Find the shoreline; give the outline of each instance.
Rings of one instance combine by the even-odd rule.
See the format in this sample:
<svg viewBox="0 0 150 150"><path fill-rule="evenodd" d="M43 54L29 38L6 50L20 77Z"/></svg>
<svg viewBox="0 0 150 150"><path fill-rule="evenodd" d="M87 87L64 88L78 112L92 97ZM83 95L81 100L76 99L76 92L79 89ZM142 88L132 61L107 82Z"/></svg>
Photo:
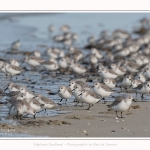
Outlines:
<svg viewBox="0 0 150 150"><path fill-rule="evenodd" d="M96 104L89 110L84 110L88 106L78 107L71 106L67 107L63 107L64 110L71 110L72 112L73 113L63 114L57 116L41 118L36 118L35 120L32 118L23 118L23 120L16 120L21 124L23 124L21 126L11 127L14 128L13 134L27 134L32 135L38 138L39 137L47 137L52 138L65 137L69 138L82 137L100 138L121 137L119 138L126 137L130 137L134 138L141 137L149 137L150 131L150 125L149 127L150 121L147 117L148 109L150 109L150 105L147 105L147 102L138 102L136 103L132 103L132 107L127 112L123 112L123 118L116 119L115 114L115 112L111 111L107 111L107 106L104 104L100 103ZM106 103L111 105L111 102ZM120 116L120 113L117 114Z"/></svg>

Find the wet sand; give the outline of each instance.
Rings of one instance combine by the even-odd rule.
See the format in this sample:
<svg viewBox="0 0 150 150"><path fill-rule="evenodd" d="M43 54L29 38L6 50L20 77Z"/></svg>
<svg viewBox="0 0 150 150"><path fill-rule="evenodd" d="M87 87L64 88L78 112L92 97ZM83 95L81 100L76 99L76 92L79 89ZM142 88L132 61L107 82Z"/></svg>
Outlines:
<svg viewBox="0 0 150 150"><path fill-rule="evenodd" d="M31 119L33 118L23 118L23 120L19 120L19 121L21 125L17 127L13 127L9 126L4 128L10 128L14 129L13 134L28 134L32 135L36 137L65 137L69 138L78 137L99 137L97 138L108 137L149 137L150 133L150 121L148 118L149 111L150 107L149 102L134 102L128 112L124 112L123 114L123 118L116 119L115 114L116 113L112 111L108 111L108 109L106 105L101 102L97 104L90 108L90 110L84 110L89 106L79 107L70 106L68 107L62 107L63 110L67 110L72 111L72 113L66 114L62 114L58 116L41 118ZM108 105L112 102L107 102ZM120 115L120 113L117 114Z"/></svg>

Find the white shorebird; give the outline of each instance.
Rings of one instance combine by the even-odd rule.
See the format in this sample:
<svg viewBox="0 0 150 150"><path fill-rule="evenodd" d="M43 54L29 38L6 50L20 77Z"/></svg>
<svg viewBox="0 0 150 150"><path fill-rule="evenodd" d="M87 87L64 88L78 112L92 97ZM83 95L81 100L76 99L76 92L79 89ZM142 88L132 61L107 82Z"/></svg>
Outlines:
<svg viewBox="0 0 150 150"><path fill-rule="evenodd" d="M34 49L33 54L35 57L39 57L40 59L41 55L41 54L39 50L35 50Z"/></svg>
<svg viewBox="0 0 150 150"><path fill-rule="evenodd" d="M53 32L55 30L55 26L52 24L48 26L48 28L49 32Z"/></svg>
<svg viewBox="0 0 150 150"><path fill-rule="evenodd" d="M54 71L58 69L59 68L58 64L52 61L43 61L45 62L41 62L41 65L48 71Z"/></svg>
<svg viewBox="0 0 150 150"><path fill-rule="evenodd" d="M34 56L27 56L26 55L25 62L34 67L42 65L41 64L41 62L46 61L38 57Z"/></svg>
<svg viewBox="0 0 150 150"><path fill-rule="evenodd" d="M82 105L83 107L83 102L80 96L79 96L81 93L83 89L82 88L80 85L77 84L73 87L75 88L71 91L74 91L73 94L77 103L75 106L77 106L79 102L80 104L82 101Z"/></svg>
<svg viewBox="0 0 150 150"><path fill-rule="evenodd" d="M93 54L99 59L103 58L103 56L98 49L94 48L91 49L91 54Z"/></svg>
<svg viewBox="0 0 150 150"><path fill-rule="evenodd" d="M131 82L132 88L136 88L138 85L144 83L140 80L132 80L132 84Z"/></svg>
<svg viewBox="0 0 150 150"><path fill-rule="evenodd" d="M131 95L124 97L125 96L120 97L122 96L116 98L115 102L114 100L113 102L110 106L109 104L108 107L116 111L116 117L119 118L117 114L117 112L121 112L121 119L122 117L122 112L127 111L131 105L132 103L132 101L134 101L133 97Z"/></svg>
<svg viewBox="0 0 150 150"><path fill-rule="evenodd" d="M22 87L21 86L19 90L20 92L25 94L26 98L31 98L35 97L34 93L28 90L23 86Z"/></svg>
<svg viewBox="0 0 150 150"><path fill-rule="evenodd" d="M65 33L69 31L70 29L71 28L67 25L62 25L60 28L61 31Z"/></svg>
<svg viewBox="0 0 150 150"><path fill-rule="evenodd" d="M13 91L19 91L22 86L19 85L11 82L9 83L8 83L6 88L4 90L5 92L8 88L10 92Z"/></svg>
<svg viewBox="0 0 150 150"><path fill-rule="evenodd" d="M6 64L2 67L5 68L7 74L9 74L12 78L12 76L22 74L20 73L24 70L23 69L9 64Z"/></svg>
<svg viewBox="0 0 150 150"><path fill-rule="evenodd" d="M61 51L60 49L56 48L48 48L46 51L47 55L51 58L56 58L54 59L58 58Z"/></svg>
<svg viewBox="0 0 150 150"><path fill-rule="evenodd" d="M57 108L58 105L50 99L40 94L36 94L35 99L36 97L36 101L37 99L42 106L42 108L43 110L44 108L46 113L46 109L51 109Z"/></svg>
<svg viewBox="0 0 150 150"><path fill-rule="evenodd" d="M105 97L106 97L110 96L113 92L113 91L109 89L106 85L98 82L96 82L95 84L94 82L93 88L93 92L98 95L102 97L104 100L104 104L105 102Z"/></svg>
<svg viewBox="0 0 150 150"><path fill-rule="evenodd" d="M13 106L11 107L10 111L10 115L14 117L13 118L16 116L18 120L20 117L20 120L24 113L28 114L27 115L29 114L34 116L34 120L35 118L36 112L37 111L30 107L30 106L26 101L16 100L18 101L13 101L11 102Z"/></svg>
<svg viewBox="0 0 150 150"><path fill-rule="evenodd" d="M63 57L59 59L58 63L60 68L65 69L69 68L68 67L68 64L66 59Z"/></svg>
<svg viewBox="0 0 150 150"><path fill-rule="evenodd" d="M140 66L136 63L128 61L126 61L124 65L125 69L130 73L137 73L139 69Z"/></svg>
<svg viewBox="0 0 150 150"><path fill-rule="evenodd" d="M104 79L103 81L105 85L109 87L110 89L114 89L115 88L117 84L115 80L113 79Z"/></svg>
<svg viewBox="0 0 150 150"><path fill-rule="evenodd" d="M70 88L66 86L60 86L59 89L58 93L59 97L61 97L60 103L63 99L66 99L65 104L66 104L67 99L71 98L72 94L72 92Z"/></svg>
<svg viewBox="0 0 150 150"><path fill-rule="evenodd" d="M80 85L82 89L90 90L91 88L85 81L77 80L72 80L69 82L69 86L71 90L74 90L75 86L76 85Z"/></svg>
<svg viewBox="0 0 150 150"><path fill-rule="evenodd" d="M138 73L135 78L137 80L139 80L143 82L143 84L146 80L146 78L143 73Z"/></svg>
<svg viewBox="0 0 150 150"><path fill-rule="evenodd" d="M11 49L14 50L18 50L19 49L21 44L20 41L21 40L18 40L14 42L11 44Z"/></svg>
<svg viewBox="0 0 150 150"><path fill-rule="evenodd" d="M69 66L73 71L73 72L77 74L81 74L81 75L85 73L87 70L85 67L80 64L75 63L71 63L71 65Z"/></svg>
<svg viewBox="0 0 150 150"><path fill-rule="evenodd" d="M104 79L114 79L118 77L118 76L115 72L110 69L106 68L101 68L103 69L98 70L99 75Z"/></svg>
<svg viewBox="0 0 150 150"><path fill-rule="evenodd" d="M120 76L124 75L126 72L126 70L122 67L119 66L115 64L111 64L111 67L114 72Z"/></svg>
<svg viewBox="0 0 150 150"><path fill-rule="evenodd" d="M14 66L19 67L20 65L18 61L16 59L12 58L11 60L10 58L10 64Z"/></svg>
<svg viewBox="0 0 150 150"><path fill-rule="evenodd" d="M150 92L150 82L149 81L147 82L143 83L145 84L140 84L135 88L133 89L136 91L136 95L137 97L137 93L141 94L141 98L143 102L144 96L144 94L149 94Z"/></svg>
<svg viewBox="0 0 150 150"><path fill-rule="evenodd" d="M86 109L89 110L93 105L94 107L94 104L99 102L101 98L99 97L94 93L90 91L86 90L82 90L81 92L82 93L78 95L82 97L81 98L82 102L89 104L89 107Z"/></svg>
<svg viewBox="0 0 150 150"><path fill-rule="evenodd" d="M117 86L119 86L121 91L123 90L120 88L125 88L127 91L127 88L131 87L132 83L132 77L130 75L126 75L123 79L123 80L118 83Z"/></svg>

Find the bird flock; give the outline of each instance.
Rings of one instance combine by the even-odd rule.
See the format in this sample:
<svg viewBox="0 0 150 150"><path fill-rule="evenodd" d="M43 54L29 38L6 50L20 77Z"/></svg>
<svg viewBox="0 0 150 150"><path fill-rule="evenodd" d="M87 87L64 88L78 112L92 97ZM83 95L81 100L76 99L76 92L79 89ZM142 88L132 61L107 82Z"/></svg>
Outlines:
<svg viewBox="0 0 150 150"><path fill-rule="evenodd" d="M8 106L9 111L9 115L20 120L23 116L32 115L35 119L36 113L50 109L54 109L60 107L62 104L62 100L65 100L65 105L67 105L67 100L74 96L75 107L80 105L77 104L83 103L79 106L84 106L84 104L88 105L88 110L93 106L103 100L105 105L108 97L112 97L116 99L108 107L116 111L116 117L118 117L117 111L121 112L121 118L123 111L127 111L131 105L133 100L137 99L138 95L141 95L140 100L145 101L144 94L150 94L150 24L150 20L144 18L140 22L140 27L130 33L124 30L118 29L109 34L107 31L102 31L98 39L93 36L87 38L88 44L80 48L75 47L74 44L78 39L78 34L71 31L71 27L67 25L62 25L60 29L61 34L53 36L49 39L57 46L47 48L44 52L37 50L33 51L30 55L24 55L24 60L20 62L12 57L9 61L3 60L0 61L0 70L5 75L8 82L5 89L1 90L1 94L5 97L5 101L0 100L1 104ZM53 72L58 73L55 75L62 75L67 74L75 76L68 81L68 86L64 85L60 85L56 93L60 98L60 103L56 103L50 98L46 97L40 93L36 93L29 90L23 85L16 84L17 76L18 76L29 70L21 65L24 63L31 67L32 71L41 73L40 67L50 76ZM15 52L20 51L21 41L17 40L11 44L11 51ZM50 25L48 29L51 35L55 29L55 25ZM84 54L85 50L88 54ZM16 79L13 78L15 75ZM44 56L46 56L46 60ZM117 94L117 96L113 95Z"/></svg>

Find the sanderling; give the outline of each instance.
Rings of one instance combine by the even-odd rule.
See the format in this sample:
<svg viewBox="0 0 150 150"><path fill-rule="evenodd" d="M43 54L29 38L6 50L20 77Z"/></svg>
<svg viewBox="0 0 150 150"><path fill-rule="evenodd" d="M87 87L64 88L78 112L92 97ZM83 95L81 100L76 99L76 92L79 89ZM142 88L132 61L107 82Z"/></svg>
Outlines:
<svg viewBox="0 0 150 150"><path fill-rule="evenodd" d="M15 75L16 75L20 74L23 70L23 69L9 64L6 64L2 67L4 67L6 71L6 73L10 74L11 77Z"/></svg>
<svg viewBox="0 0 150 150"><path fill-rule="evenodd" d="M65 33L69 31L70 29L71 28L67 25L62 25L60 28L61 31Z"/></svg>
<svg viewBox="0 0 150 150"><path fill-rule="evenodd" d="M53 32L55 30L55 26L52 24L48 26L48 28L49 32Z"/></svg>
<svg viewBox="0 0 150 150"><path fill-rule="evenodd" d="M51 70L49 71L54 71L58 69L59 68L58 64L52 61L43 61L45 62L41 62L41 64L47 71Z"/></svg>
<svg viewBox="0 0 150 150"><path fill-rule="evenodd" d="M124 66L126 70L130 73L134 73L138 72L138 70L140 66L138 65L137 64L137 63L132 62L128 61L126 62L125 62Z"/></svg>
<svg viewBox="0 0 150 150"><path fill-rule="evenodd" d="M123 75L127 72L126 71L123 67L121 67L115 64L111 64L111 67L114 72L119 75Z"/></svg>
<svg viewBox="0 0 150 150"><path fill-rule="evenodd" d="M93 36L87 38L87 42L90 44L94 44L96 40L97 39Z"/></svg>
<svg viewBox="0 0 150 150"><path fill-rule="evenodd" d="M34 49L33 54L35 57L39 57L40 59L41 55L41 54L39 50L35 50Z"/></svg>
<svg viewBox="0 0 150 150"><path fill-rule="evenodd" d="M138 73L135 78L137 80L141 80L139 81L145 82L146 80L146 79L143 73Z"/></svg>
<svg viewBox="0 0 150 150"><path fill-rule="evenodd" d="M56 58L54 59L58 58L59 54L60 54L61 50L56 48L48 48L46 51L47 55L51 58Z"/></svg>
<svg viewBox="0 0 150 150"><path fill-rule="evenodd" d="M94 66L94 69L97 65L98 61L98 59L95 54L91 54L93 55L90 55L90 62L93 69Z"/></svg>
<svg viewBox="0 0 150 150"><path fill-rule="evenodd" d="M19 49L21 44L20 41L21 40L18 40L14 42L11 44L11 49L14 50L18 50Z"/></svg>
<svg viewBox="0 0 150 150"><path fill-rule="evenodd" d="M132 83L132 88L136 88L138 85L144 83L140 80L132 80L132 81L131 85Z"/></svg>
<svg viewBox="0 0 150 150"><path fill-rule="evenodd" d="M121 89L122 87L126 89L127 91L127 88L131 87L132 81L132 77L130 75L126 75L121 82L120 80L119 83L116 85L119 86L121 91L123 90Z"/></svg>
<svg viewBox="0 0 150 150"><path fill-rule="evenodd" d="M72 92L70 88L66 86L60 86L59 89L58 93L59 97L61 97L60 103L63 99L66 99L65 104L66 104L67 99L68 99L72 96Z"/></svg>
<svg viewBox="0 0 150 150"><path fill-rule="evenodd" d="M91 49L91 54L93 54L99 59L101 59L103 56L98 49L94 48Z"/></svg>
<svg viewBox="0 0 150 150"><path fill-rule="evenodd" d="M69 83L69 88L70 86L71 90L74 90L75 85L80 85L81 87L82 88L88 90L92 89L91 88L86 82L79 80L71 80Z"/></svg>
<svg viewBox="0 0 150 150"><path fill-rule="evenodd" d="M10 115L13 116L13 119L15 115L17 118L18 119L22 117L24 113L33 115L35 120L36 110L32 108L31 108L29 104L25 101L24 101L16 100L18 101L13 101L11 102L13 106L11 107L10 111Z"/></svg>
<svg viewBox="0 0 150 150"><path fill-rule="evenodd" d="M144 74L145 77L149 79L150 77L150 67L148 68L146 68L146 69L143 74Z"/></svg>
<svg viewBox="0 0 150 150"><path fill-rule="evenodd" d="M73 94L77 103L75 106L77 106L78 103L82 102L83 105L83 101L82 101L80 96L78 95L80 95L82 91L82 87L80 85L76 84L73 90L75 92Z"/></svg>
<svg viewBox="0 0 150 150"><path fill-rule="evenodd" d="M114 79L104 79L103 81L105 85L112 89L114 89L115 88L117 83L116 82Z"/></svg>
<svg viewBox="0 0 150 150"><path fill-rule="evenodd" d="M130 54L130 50L127 48L125 48L121 50L114 53L114 56L117 57L124 57L129 55Z"/></svg>
<svg viewBox="0 0 150 150"><path fill-rule="evenodd" d="M99 75L104 79L114 79L118 77L118 76L115 72L110 69L106 68L101 68L103 69L98 70Z"/></svg>
<svg viewBox="0 0 150 150"><path fill-rule="evenodd" d="M36 98L31 98L33 99L29 98L25 98L24 101L27 101L31 107L32 108L37 112L43 107L43 103L42 105L38 100L37 102Z"/></svg>
<svg viewBox="0 0 150 150"><path fill-rule="evenodd" d="M110 96L113 92L113 91L109 89L106 85L102 84L103 83L96 82L95 84L94 82L93 88L93 92L97 94L98 95L102 96L103 100L104 98L104 104L105 102L105 97L106 97Z"/></svg>
<svg viewBox="0 0 150 150"><path fill-rule="evenodd" d="M20 65L18 61L16 59L12 58L11 60L10 58L10 64L14 66L19 67Z"/></svg>
<svg viewBox="0 0 150 150"><path fill-rule="evenodd" d="M63 57L59 59L58 63L60 68L65 69L69 68L68 67L68 64L66 59Z"/></svg>
<svg viewBox="0 0 150 150"><path fill-rule="evenodd" d="M89 107L86 109L89 110L90 108L90 107L94 106L94 104L99 102L101 98L99 97L94 93L90 91L86 90L82 90L81 92L82 93L78 95L80 96L81 94L81 98L82 102L89 104Z"/></svg>
<svg viewBox="0 0 150 150"><path fill-rule="evenodd" d="M35 97L34 93L28 90L24 87L22 85L22 88L21 86L19 90L20 92L25 94L26 98L31 98Z"/></svg>
<svg viewBox="0 0 150 150"><path fill-rule="evenodd" d="M74 61L76 62L80 61L83 57L83 53L80 51L75 51L72 55Z"/></svg>
<svg viewBox="0 0 150 150"><path fill-rule="evenodd" d="M117 114L117 112L121 112L121 119L122 117L122 112L127 111L131 105L132 103L132 99L134 101L133 97L130 95L125 97L124 96L120 97L117 97L115 101L112 101L114 102L110 105L108 105L108 107L116 111L116 117L119 118Z"/></svg>
<svg viewBox="0 0 150 150"><path fill-rule="evenodd" d="M87 70L85 67L80 64L75 63L71 63L71 65L69 66L73 71L74 72L78 74L84 74Z"/></svg>
<svg viewBox="0 0 150 150"><path fill-rule="evenodd" d="M40 66L42 64L40 63L46 61L38 57L32 56L26 56L25 58L25 62L32 66L37 67L35 66Z"/></svg>
<svg viewBox="0 0 150 150"><path fill-rule="evenodd" d="M4 90L5 92L8 88L9 90L10 91L20 91L18 90L22 87L19 85L11 82L9 83L8 83L6 88Z"/></svg>
<svg viewBox="0 0 150 150"><path fill-rule="evenodd" d="M150 82L145 82L144 84L140 84L135 88L133 89L136 91L136 95L137 97L137 93L141 94L142 102L144 98L144 94L149 94L150 92Z"/></svg>
<svg viewBox="0 0 150 150"><path fill-rule="evenodd" d="M50 109L57 108L57 104L50 99L40 94L36 94L35 99L36 97L36 101L37 99L41 105L42 103L42 108L43 110L44 108L46 113L46 109Z"/></svg>

